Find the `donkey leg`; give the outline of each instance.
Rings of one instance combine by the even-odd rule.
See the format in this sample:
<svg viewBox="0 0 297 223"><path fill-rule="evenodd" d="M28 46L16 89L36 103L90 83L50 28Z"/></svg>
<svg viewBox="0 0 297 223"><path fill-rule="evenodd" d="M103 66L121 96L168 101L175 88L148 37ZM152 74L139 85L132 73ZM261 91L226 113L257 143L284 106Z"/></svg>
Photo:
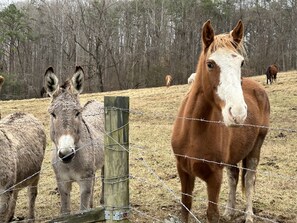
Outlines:
<svg viewBox="0 0 297 223"><path fill-rule="evenodd" d="M188 222L189 212L190 208L191 210L192 202L192 194L194 186L195 178L183 170L182 169L178 164L177 167L177 168L181 182L182 200L182 208L181 212L182 216L182 221L186 223Z"/></svg>
<svg viewBox="0 0 297 223"><path fill-rule="evenodd" d="M0 195L0 220L6 223L7 222L9 222L11 217L10 212L10 208L13 197L13 191L8 191ZM6 190L5 188L4 190ZM13 215L12 216L13 218Z"/></svg>
<svg viewBox="0 0 297 223"><path fill-rule="evenodd" d="M70 212L70 194L72 187L72 182L68 181L64 181L56 180L59 182L57 182L59 193L60 193L61 205L60 213L63 214L69 214Z"/></svg>
<svg viewBox="0 0 297 223"><path fill-rule="evenodd" d="M40 176L36 177L35 181L30 185L32 186L29 186L27 190L29 202L29 219L34 219L35 217L35 203L38 192L38 188L37 187L39 181L39 177Z"/></svg>
<svg viewBox="0 0 297 223"><path fill-rule="evenodd" d="M253 202L252 204L253 199L254 185L255 185L256 173L255 171L257 167L259 159L257 158L247 158L246 161L246 165L248 170L247 171L245 175L245 179L244 184L245 182L246 196L246 223L252 223L253 221Z"/></svg>
<svg viewBox="0 0 297 223"><path fill-rule="evenodd" d="M229 221L231 220L234 214L234 210L236 201L236 190L238 182L239 176L239 169L235 167L227 167L227 172L229 188L229 192L228 199L226 207L224 214L224 217Z"/></svg>
<svg viewBox="0 0 297 223"><path fill-rule="evenodd" d="M91 208L92 203L93 195L94 182L95 176L84 179L83 179L79 182L80 192L80 209L81 211L84 210Z"/></svg>
<svg viewBox="0 0 297 223"><path fill-rule="evenodd" d="M207 218L209 223L218 223L219 221L219 213L218 204L219 196L222 180L223 173L223 169L219 168L216 168L215 171L213 171L205 181L206 181L207 185L208 201Z"/></svg>

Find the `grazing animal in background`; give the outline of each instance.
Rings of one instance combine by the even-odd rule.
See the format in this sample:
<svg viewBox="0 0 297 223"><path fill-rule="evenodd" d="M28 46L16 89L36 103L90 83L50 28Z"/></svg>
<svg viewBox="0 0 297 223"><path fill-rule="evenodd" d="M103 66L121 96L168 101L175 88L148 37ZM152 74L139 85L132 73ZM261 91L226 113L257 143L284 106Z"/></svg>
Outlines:
<svg viewBox="0 0 297 223"><path fill-rule="evenodd" d="M2 76L0 76L0 92L2 87L2 86L4 82L4 77Z"/></svg>
<svg viewBox="0 0 297 223"><path fill-rule="evenodd" d="M169 87L172 85L172 81L173 79L171 75L166 75L165 78L165 84L168 88Z"/></svg>
<svg viewBox="0 0 297 223"><path fill-rule="evenodd" d="M18 193L21 189L27 187L29 191L27 191L29 203L29 213L28 218L31 222L35 217L35 201L38 193L37 188L43 159L46 146L46 134L43 126L33 115L22 113L13 113L1 119L0 124L0 203L0 218L1 222L8 222L13 219L15 210ZM3 82L0 85L1 86Z"/></svg>
<svg viewBox="0 0 297 223"><path fill-rule="evenodd" d="M245 221L249 223L253 222L253 216L252 201L254 189L256 169L259 162L261 147L267 133L268 128L255 127L250 125L269 126L270 105L267 94L261 85L250 79L245 78L241 79L241 67L244 61L243 53L244 51L242 42L243 36L243 24L240 20L234 29L228 34L215 35L211 24L209 20L203 25L202 36L203 48L201 52L197 67L197 74L191 89L183 100L173 127L171 143L176 158L178 173L181 181L182 199L182 220L188 223L189 211L192 205L192 194L194 186L195 176L206 182L208 198L207 220L211 223L219 222L218 200L222 181L224 164L226 164L229 184L229 195L225 215L226 219L232 219L234 213L236 190L239 174L238 163L242 160L242 184L247 200ZM249 126L240 126L245 124Z"/></svg>
<svg viewBox="0 0 297 223"><path fill-rule="evenodd" d="M40 91L40 97L42 98L50 96L48 95L46 90L44 86L43 86Z"/></svg>
<svg viewBox="0 0 297 223"><path fill-rule="evenodd" d="M192 84L195 80L196 73L192 73L188 79L188 84Z"/></svg>
<svg viewBox="0 0 297 223"><path fill-rule="evenodd" d="M268 83L272 84L274 80L276 83L277 74L279 70L278 66L274 64L273 64L269 66L268 67L266 71L267 84L268 86Z"/></svg>
<svg viewBox="0 0 297 223"><path fill-rule="evenodd" d="M94 101L89 101L83 106L80 104L79 95L83 90L84 78L84 73L82 68L78 66L70 80L66 81L63 85L59 86L59 82L52 67L48 68L45 73L45 88L47 92L52 98L50 106L48 110L50 114L50 135L53 142L52 164L56 177L59 192L61 196L61 213L65 214L70 212L70 194L72 182L78 182L80 189L80 210L92 208L93 204L93 193L95 181L95 176L96 170L102 168L101 174L103 174L104 156L104 104ZM103 201L103 192L101 198L101 204ZM103 180L102 182L102 192L103 190Z"/></svg>

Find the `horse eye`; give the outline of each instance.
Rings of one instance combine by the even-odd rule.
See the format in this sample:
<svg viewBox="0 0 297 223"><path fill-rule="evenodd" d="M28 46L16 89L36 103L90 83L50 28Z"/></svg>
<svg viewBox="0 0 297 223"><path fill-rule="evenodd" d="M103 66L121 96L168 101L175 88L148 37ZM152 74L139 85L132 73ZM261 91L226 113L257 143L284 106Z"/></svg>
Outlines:
<svg viewBox="0 0 297 223"><path fill-rule="evenodd" d="M210 61L207 62L207 66L209 69L213 69L215 65L214 66L214 62Z"/></svg>
<svg viewBox="0 0 297 223"><path fill-rule="evenodd" d="M56 115L53 113L51 113L51 116L54 118L56 118Z"/></svg>
<svg viewBox="0 0 297 223"><path fill-rule="evenodd" d="M77 118L80 114L80 112L78 110L75 115Z"/></svg>

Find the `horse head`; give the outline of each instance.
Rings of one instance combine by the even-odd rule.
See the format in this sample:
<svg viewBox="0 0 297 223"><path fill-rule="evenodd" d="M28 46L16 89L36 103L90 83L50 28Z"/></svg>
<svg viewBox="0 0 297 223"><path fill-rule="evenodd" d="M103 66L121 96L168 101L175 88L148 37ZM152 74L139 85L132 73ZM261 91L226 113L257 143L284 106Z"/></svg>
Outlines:
<svg viewBox="0 0 297 223"><path fill-rule="evenodd" d="M225 125L230 126L244 123L247 116L247 106L244 99L241 83L241 68L244 63L244 57L241 55L244 50L242 45L243 31L243 25L241 21L239 21L234 29L230 33L226 34L215 35L212 27L210 21L208 21L203 25L202 32L202 36L203 48L200 59L198 69L199 73L202 74L202 86L206 96L212 104L213 103L221 111Z"/></svg>

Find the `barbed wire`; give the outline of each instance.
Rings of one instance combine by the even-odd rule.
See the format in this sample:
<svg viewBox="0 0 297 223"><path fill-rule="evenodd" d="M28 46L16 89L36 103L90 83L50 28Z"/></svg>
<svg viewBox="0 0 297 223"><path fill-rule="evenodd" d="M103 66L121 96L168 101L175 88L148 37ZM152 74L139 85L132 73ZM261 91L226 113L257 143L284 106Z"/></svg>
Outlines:
<svg viewBox="0 0 297 223"><path fill-rule="evenodd" d="M172 190L156 173L144 159L140 159L143 163L147 170L151 172L151 174L155 176L155 178L159 180L163 186L169 193L173 195L175 199L181 203L177 197L177 196ZM191 159L197 160L214 164L221 165L228 167L243 169L249 171L258 172L251 169L235 166L237 165L224 164L226 163L211 161L212 160L200 159L195 157L191 157L181 154L173 154L176 156ZM297 131L293 129L283 128L276 128L264 126L252 125L242 125L242 126L259 128L263 128L275 130L286 131L295 133ZM225 124L221 121L210 121L202 119L189 118L185 117L176 117L192 121L197 121L210 123L222 125ZM118 141L109 135L117 130L107 133L104 131L103 133L112 139L115 143L114 145L121 147L122 151L130 152L131 149L128 150L124 145L117 142ZM119 183L123 180L129 180L134 176L128 175L125 176L120 176L117 178ZM139 115L144 115L144 113L126 109L122 112L128 112L132 114ZM13 189L26 180L31 178L37 174L40 174L41 170L21 182L13 186L9 189ZM95 143L93 141L86 144L78 149L83 149L88 147L90 145ZM269 219L254 215L254 216L266 221L275 222ZM118 128L118 130L122 129L126 127L129 123ZM295 179L295 177L285 177L289 180ZM93 114L90 116L98 115L102 115L102 112L97 114ZM122 109L116 108L110 108L117 111ZM162 115L162 117L168 117L173 118L173 116L166 116ZM247 213L240 210L235 209L236 211L240 211L242 213ZM105 146L106 149L111 149L109 146ZM106 182L109 180L117 180L114 178L112 179L107 179ZM269 171L267 175L271 176L271 172L270 174ZM133 144L129 144L130 147ZM197 222L201 222L198 220L197 218ZM99 140L98 138L94 141ZM103 145L99 143L101 146ZM196 218L195 216L192 217Z"/></svg>

